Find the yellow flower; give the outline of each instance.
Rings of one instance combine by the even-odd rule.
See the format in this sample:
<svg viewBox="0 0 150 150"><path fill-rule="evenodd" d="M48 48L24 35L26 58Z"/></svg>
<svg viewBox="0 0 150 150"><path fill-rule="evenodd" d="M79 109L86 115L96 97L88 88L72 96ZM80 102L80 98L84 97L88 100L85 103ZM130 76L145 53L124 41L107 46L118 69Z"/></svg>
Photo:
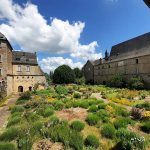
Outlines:
<svg viewBox="0 0 150 150"><path fill-rule="evenodd" d="M150 118L150 111L144 111L143 116L145 118Z"/></svg>
<svg viewBox="0 0 150 150"><path fill-rule="evenodd" d="M106 109L109 113L113 113L114 111L113 107L112 107L108 105L107 104Z"/></svg>

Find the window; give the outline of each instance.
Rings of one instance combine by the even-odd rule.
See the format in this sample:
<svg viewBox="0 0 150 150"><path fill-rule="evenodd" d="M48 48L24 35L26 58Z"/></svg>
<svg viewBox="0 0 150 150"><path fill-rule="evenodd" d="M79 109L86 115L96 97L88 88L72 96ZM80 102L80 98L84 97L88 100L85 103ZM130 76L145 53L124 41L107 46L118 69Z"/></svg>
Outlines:
<svg viewBox="0 0 150 150"><path fill-rule="evenodd" d="M30 66L27 66L27 72L30 72Z"/></svg>
<svg viewBox="0 0 150 150"><path fill-rule="evenodd" d="M20 58L16 58L16 61L20 61Z"/></svg>
<svg viewBox="0 0 150 150"><path fill-rule="evenodd" d="M136 64L140 63L139 62L138 58L137 60L136 58Z"/></svg>
<svg viewBox="0 0 150 150"><path fill-rule="evenodd" d="M2 56L0 54L0 63L2 60Z"/></svg>
<svg viewBox="0 0 150 150"><path fill-rule="evenodd" d="M0 77L2 74L2 70L0 68Z"/></svg>
<svg viewBox="0 0 150 150"><path fill-rule="evenodd" d="M18 72L21 72L21 66L19 64L18 68Z"/></svg>

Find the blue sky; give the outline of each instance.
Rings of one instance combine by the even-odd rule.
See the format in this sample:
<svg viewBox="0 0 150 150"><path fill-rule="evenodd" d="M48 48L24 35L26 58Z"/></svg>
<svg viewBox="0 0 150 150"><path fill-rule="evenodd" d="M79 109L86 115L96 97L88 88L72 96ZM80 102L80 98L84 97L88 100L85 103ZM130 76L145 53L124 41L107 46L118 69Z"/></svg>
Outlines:
<svg viewBox="0 0 150 150"><path fill-rule="evenodd" d="M100 57L102 52L103 56L106 49L110 52L111 46L145 33L149 32L150 26L150 9L146 6L142 0L41 0L29 0L31 1L23 0L0 0L0 32L4 33L11 43L16 50L23 50L33 52L37 51L40 65L44 71L54 70L58 65L65 63L73 67L80 67L89 59L96 59ZM41 29L39 32L38 28Z"/></svg>

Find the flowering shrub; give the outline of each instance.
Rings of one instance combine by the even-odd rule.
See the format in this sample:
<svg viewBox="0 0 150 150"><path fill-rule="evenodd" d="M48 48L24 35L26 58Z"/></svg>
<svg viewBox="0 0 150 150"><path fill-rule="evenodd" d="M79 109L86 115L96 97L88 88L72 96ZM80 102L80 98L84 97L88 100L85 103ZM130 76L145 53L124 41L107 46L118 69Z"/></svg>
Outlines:
<svg viewBox="0 0 150 150"><path fill-rule="evenodd" d="M143 116L144 119L150 119L150 111L144 111Z"/></svg>
<svg viewBox="0 0 150 150"><path fill-rule="evenodd" d="M106 109L109 113L113 113L114 112L114 108L108 105L107 104Z"/></svg>

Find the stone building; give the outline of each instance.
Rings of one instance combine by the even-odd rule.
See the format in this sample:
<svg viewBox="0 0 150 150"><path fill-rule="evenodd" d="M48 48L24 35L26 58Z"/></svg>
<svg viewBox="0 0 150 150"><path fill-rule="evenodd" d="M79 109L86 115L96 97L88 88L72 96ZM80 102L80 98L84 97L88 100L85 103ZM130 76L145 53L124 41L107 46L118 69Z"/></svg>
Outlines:
<svg viewBox="0 0 150 150"><path fill-rule="evenodd" d="M0 34L0 91L6 91L7 95L9 95L12 93L23 92L29 90L31 91L36 83L43 84L43 85L46 84L46 80L43 72L39 66L38 66L36 53L30 53L17 51L13 51L13 49L11 45L5 36L1 33Z"/></svg>
<svg viewBox="0 0 150 150"><path fill-rule="evenodd" d="M128 82L131 77L136 76L141 76L144 81L146 86L150 88L150 33L146 33L146 34L140 36L124 42L119 44L112 47L109 58L108 56L108 52L107 55L105 52L105 58L93 61L91 64L93 64L94 69L93 70L93 75L94 81L95 84L105 84L110 81L112 77L116 74L123 74ZM84 66L84 72L86 80L90 80L88 74L92 74L88 66L88 61Z"/></svg>

